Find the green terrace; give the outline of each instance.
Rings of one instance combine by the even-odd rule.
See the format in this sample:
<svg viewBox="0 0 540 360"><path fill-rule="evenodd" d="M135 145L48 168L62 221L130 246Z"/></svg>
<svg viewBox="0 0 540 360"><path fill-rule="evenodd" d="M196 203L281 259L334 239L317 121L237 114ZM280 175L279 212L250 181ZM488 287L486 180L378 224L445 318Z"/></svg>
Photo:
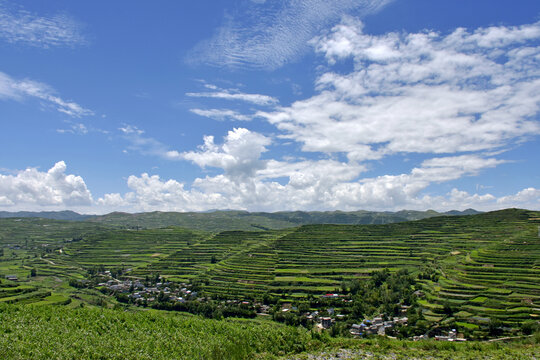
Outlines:
<svg viewBox="0 0 540 360"><path fill-rule="evenodd" d="M523 210L509 209L489 213L466 216L444 216L387 225L349 225L315 224L280 230L206 232L176 227L148 229L121 229L90 222L72 222L38 219L0 219L0 242L2 249L0 260L0 301L62 304L70 299L69 307L84 302L115 302L90 289L73 289L67 284L71 279L84 280L92 269L122 269L132 279L160 276L170 281L192 283L203 296L226 299L260 298L266 295L277 297L285 303L311 296L319 297L328 292L339 293L344 281L366 278L374 271L386 268L393 272L405 268L418 278L416 286L422 293L419 301L427 318L434 320L454 320L473 328L488 318L496 318L511 326L528 319L537 319L540 315L540 239L538 235L540 213ZM17 281L3 279L8 275L16 275Z"/></svg>

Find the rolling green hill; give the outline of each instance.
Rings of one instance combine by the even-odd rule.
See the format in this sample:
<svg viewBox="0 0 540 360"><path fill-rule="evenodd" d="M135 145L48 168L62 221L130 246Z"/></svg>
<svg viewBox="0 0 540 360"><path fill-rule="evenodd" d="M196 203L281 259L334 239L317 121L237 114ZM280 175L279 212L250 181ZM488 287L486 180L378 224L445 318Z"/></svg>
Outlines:
<svg viewBox="0 0 540 360"><path fill-rule="evenodd" d="M468 215L480 213L471 209L462 212L458 211L452 211L445 213L439 213L433 210L423 211L413 211L405 210L394 212L353 211L349 212L338 211L314 212L295 211L291 212L277 212L273 213L237 211L186 212L182 213L176 212L165 212L127 213L115 212L101 216L89 215L83 215L70 211L48 212L0 212L0 218L40 218L58 220L85 221L122 228L138 229L143 228L161 228L171 226L175 226L198 230L216 232L230 230L239 230L252 231L289 228L301 225L311 224L384 224L422 219L436 216L449 215Z"/></svg>
<svg viewBox="0 0 540 360"><path fill-rule="evenodd" d="M345 212L339 211L317 212L306 212L302 211L266 213L262 212L230 211L217 211L201 213L193 212L184 213L172 212L155 212L131 214L127 213L115 213L89 218L88 221L110 225L132 228L157 228L171 226L178 226L192 229L215 232L233 230L257 231L275 229L283 229L308 224L385 224L415 220L445 215L432 210L424 211L414 211L405 210L397 212L381 212L363 211ZM463 212L455 211L449 212L448 215L466 215L479 213L475 210L469 209Z"/></svg>
<svg viewBox="0 0 540 360"><path fill-rule="evenodd" d="M415 221L378 225L311 224L279 230L206 232L173 227L150 229L124 229L93 222L72 222L38 219L0 219L0 275L17 275L18 281L1 280L0 289L0 302L70 303L72 307L82 302L101 304L112 301L94 289L75 289L68 285L70 280L84 280L91 269L129 270L128 277L142 279L159 275L168 280L196 284L201 294L217 299L250 299L268 296L279 298L280 303L296 303L331 292L341 293L345 283L357 279L367 279L373 271L387 268L392 272L406 268L417 280L418 302L426 319L434 323L449 322L473 329L495 319L510 327L518 327L521 322L540 317L540 239L538 232L540 213L526 210L509 209L488 213L464 216L438 216ZM38 276L29 277L32 268Z"/></svg>
<svg viewBox="0 0 540 360"><path fill-rule="evenodd" d="M38 212L32 212L24 211L14 212L0 211L0 218L41 218L59 220L82 221L92 217L92 215L82 215L72 211L60 211Z"/></svg>

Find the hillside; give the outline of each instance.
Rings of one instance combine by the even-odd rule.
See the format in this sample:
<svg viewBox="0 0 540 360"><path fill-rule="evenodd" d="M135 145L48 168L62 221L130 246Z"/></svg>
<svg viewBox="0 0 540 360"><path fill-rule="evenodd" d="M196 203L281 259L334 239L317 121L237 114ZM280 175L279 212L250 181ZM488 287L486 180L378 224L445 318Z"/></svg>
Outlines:
<svg viewBox="0 0 540 360"><path fill-rule="evenodd" d="M265 359L371 359L389 360L394 359L429 359L433 360L452 359L535 359L540 355L537 339L508 344L494 343L461 343L397 341L391 342L384 338L364 340L337 338L336 339L303 329L286 326L267 321L234 319L214 320L165 312L112 310L86 307L71 309L55 306L7 306L0 304L0 353L3 359L127 359L131 360L192 359L220 360Z"/></svg>
<svg viewBox="0 0 540 360"><path fill-rule="evenodd" d="M157 229L118 229L91 222L70 222L40 219L0 219L0 275L16 275L17 281L2 280L0 287L0 302L15 302L45 304L114 304L115 300L92 287L71 287L73 281L85 281L96 271L108 270L113 273L124 274L129 279L152 279L159 275L168 281L187 284L204 296L232 300L272 298L280 303L307 304L327 293L347 294L348 282L369 278L375 270L389 269L392 274L405 269L415 278L414 290L418 291L417 305L426 321L432 324L451 324L479 336L490 322L497 320L509 328L519 328L524 321L540 317L540 239L538 235L540 213L526 210L510 209L501 211L465 216L442 216L407 222L381 225L358 225L314 224L279 230L205 232L172 227ZM38 274L29 278L32 269Z"/></svg>
<svg viewBox="0 0 540 360"><path fill-rule="evenodd" d="M281 233L253 233L225 232L212 237L208 240L138 270L141 275L147 272L156 272L177 278L201 277L205 279L204 292L215 296L236 297L249 295L260 296L266 292L277 294L289 302L311 294L317 296L329 292L339 291L343 281L366 277L374 270L388 268L393 272L404 267L415 273L426 272L426 279L419 280L426 295L421 301L426 318L437 322L445 318L443 305L450 304L455 310L454 319L468 324L488 318L496 318L506 322L519 321L540 316L540 239L538 235L539 213L513 209L471 216L430 218L419 221L387 225L354 226L350 225L308 225ZM219 262L210 265L210 254L215 254Z"/></svg>

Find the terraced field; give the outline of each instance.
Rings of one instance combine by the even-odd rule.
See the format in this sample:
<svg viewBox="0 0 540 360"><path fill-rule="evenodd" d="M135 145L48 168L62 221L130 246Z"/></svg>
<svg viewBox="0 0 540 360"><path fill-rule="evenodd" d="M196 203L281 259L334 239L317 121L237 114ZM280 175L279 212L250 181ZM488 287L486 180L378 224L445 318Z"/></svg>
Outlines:
<svg viewBox="0 0 540 360"><path fill-rule="evenodd" d="M499 319L509 325L540 317L540 213L523 210L510 209L478 215L437 217L410 222L385 225L308 225L284 230L262 231L230 231L209 233L172 227L148 230L117 230L90 223L72 223L49 220L1 220L0 238L3 254L0 258L0 275L17 275L18 281L1 280L0 301L12 302L60 303L67 297L76 303L99 293L77 293L75 297L66 280L84 278L90 268L131 268L130 276L142 278L157 274L174 281L196 283L205 295L215 298L252 298L273 295L286 302L311 295L316 297L329 292L339 292L343 281L367 277L374 270L388 268L392 271L405 268L414 274L430 273L419 278L417 286L421 290L419 302L427 319L434 321L454 321L472 328L490 319ZM31 269L37 269L37 277L29 278Z"/></svg>
<svg viewBox="0 0 540 360"><path fill-rule="evenodd" d="M167 228L152 230L117 230L105 232L89 236L82 241L75 242L65 247L64 252L67 261L75 262L85 268L102 265L108 268L115 267L125 267L134 268L141 267L181 250L187 250L192 243L196 243L204 238L205 234L180 228Z"/></svg>
<svg viewBox="0 0 540 360"><path fill-rule="evenodd" d="M366 277L374 270L386 268L393 270L405 268L416 274L430 267L437 275L436 281L420 279L419 284L424 294L420 301L429 320L437 321L445 318L475 325L491 318L497 318L509 324L540 316L540 240L538 233L537 213L518 210L507 210L474 216L434 218L400 224L359 226L341 225L308 225L282 233L256 233L230 232L222 233L151 265L154 271L162 271L162 264L167 264L167 269L177 269L179 276L203 279L205 294L220 297L254 297L266 293L281 296L283 302L311 294L317 297L328 292L339 292L343 280ZM444 308L448 303L454 314L446 314ZM212 255L217 256L215 265L210 260Z"/></svg>

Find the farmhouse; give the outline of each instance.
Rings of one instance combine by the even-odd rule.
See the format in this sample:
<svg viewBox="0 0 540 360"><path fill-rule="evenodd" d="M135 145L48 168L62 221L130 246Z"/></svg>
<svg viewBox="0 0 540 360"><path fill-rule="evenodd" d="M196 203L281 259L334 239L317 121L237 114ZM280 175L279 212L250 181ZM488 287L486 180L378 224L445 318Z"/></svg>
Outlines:
<svg viewBox="0 0 540 360"><path fill-rule="evenodd" d="M332 325L332 318L328 317L324 317L322 318L321 319L321 324L323 328L327 329L331 327Z"/></svg>

